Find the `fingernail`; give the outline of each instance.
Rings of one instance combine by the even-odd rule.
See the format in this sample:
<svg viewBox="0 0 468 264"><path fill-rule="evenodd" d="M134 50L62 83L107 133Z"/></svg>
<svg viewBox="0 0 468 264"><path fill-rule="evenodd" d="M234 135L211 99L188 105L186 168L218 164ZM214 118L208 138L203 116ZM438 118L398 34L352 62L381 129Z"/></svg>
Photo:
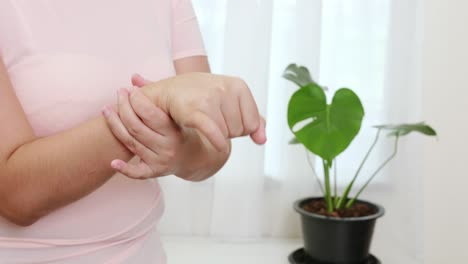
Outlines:
<svg viewBox="0 0 468 264"><path fill-rule="evenodd" d="M119 94L124 95L128 95L129 93L129 91L125 88L120 88L119 90Z"/></svg>
<svg viewBox="0 0 468 264"><path fill-rule="evenodd" d="M117 160L113 160L111 163L111 167L114 169L119 170L121 169L121 165L119 161Z"/></svg>
<svg viewBox="0 0 468 264"><path fill-rule="evenodd" d="M102 112L105 117L109 117L110 115L110 110L108 106L107 105L102 108Z"/></svg>

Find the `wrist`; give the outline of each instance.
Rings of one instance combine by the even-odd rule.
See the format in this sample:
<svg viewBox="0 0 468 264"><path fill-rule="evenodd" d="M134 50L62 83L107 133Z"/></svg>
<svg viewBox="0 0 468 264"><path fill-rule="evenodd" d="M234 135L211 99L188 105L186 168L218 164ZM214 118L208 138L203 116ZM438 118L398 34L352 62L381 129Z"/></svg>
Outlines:
<svg viewBox="0 0 468 264"><path fill-rule="evenodd" d="M151 83L140 88L143 94L147 96L155 105L164 111L164 112L169 113L169 92L170 90L168 86L169 86L170 80L166 79L166 80L159 81L157 82Z"/></svg>

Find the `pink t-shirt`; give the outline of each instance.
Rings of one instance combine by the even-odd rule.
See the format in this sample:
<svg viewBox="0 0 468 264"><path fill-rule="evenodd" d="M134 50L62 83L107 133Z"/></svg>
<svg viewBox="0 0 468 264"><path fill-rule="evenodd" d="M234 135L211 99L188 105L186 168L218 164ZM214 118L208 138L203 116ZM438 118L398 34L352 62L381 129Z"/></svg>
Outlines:
<svg viewBox="0 0 468 264"><path fill-rule="evenodd" d="M0 5L0 53L6 65L17 96L37 136L47 136L73 127L99 114L103 105L116 103L116 92L118 88L130 86L130 78L133 73L139 73L152 81L175 75L173 59L206 54L190 0L1 0ZM165 256L155 226L163 212L163 199L157 180L138 181L116 174L104 185L89 195L46 216L30 227L19 227L0 217L0 263L64 263L68 264L97 263L165 263Z"/></svg>

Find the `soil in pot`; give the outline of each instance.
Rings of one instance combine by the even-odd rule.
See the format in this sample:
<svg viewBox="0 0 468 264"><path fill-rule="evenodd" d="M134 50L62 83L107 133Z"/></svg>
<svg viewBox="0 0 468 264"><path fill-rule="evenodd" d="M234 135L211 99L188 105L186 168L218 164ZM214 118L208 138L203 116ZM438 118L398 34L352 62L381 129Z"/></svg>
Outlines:
<svg viewBox="0 0 468 264"><path fill-rule="evenodd" d="M337 210L331 213L327 212L326 203L325 199L318 200L312 200L308 203L304 204L302 208L306 211L326 216L341 218L354 217L362 217L372 215L376 213L375 209L364 203L357 202L350 208L337 209Z"/></svg>

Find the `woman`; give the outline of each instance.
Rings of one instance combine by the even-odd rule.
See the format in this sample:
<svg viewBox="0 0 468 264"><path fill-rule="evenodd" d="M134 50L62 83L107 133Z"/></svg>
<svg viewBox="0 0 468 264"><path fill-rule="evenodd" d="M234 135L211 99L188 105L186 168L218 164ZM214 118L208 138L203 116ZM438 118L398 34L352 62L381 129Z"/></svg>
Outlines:
<svg viewBox="0 0 468 264"><path fill-rule="evenodd" d="M208 74L209 68L190 0L140 0L136 1L94 0L0 0L0 146L0 263L165 263L165 256L155 226L163 212L163 202L159 184L151 178L172 174L193 181L203 180L216 172L229 157L231 138L250 134L255 143L263 144L265 139L264 125L251 95L244 82L236 78ZM131 76L135 71L156 82L150 83L138 75Z"/></svg>

